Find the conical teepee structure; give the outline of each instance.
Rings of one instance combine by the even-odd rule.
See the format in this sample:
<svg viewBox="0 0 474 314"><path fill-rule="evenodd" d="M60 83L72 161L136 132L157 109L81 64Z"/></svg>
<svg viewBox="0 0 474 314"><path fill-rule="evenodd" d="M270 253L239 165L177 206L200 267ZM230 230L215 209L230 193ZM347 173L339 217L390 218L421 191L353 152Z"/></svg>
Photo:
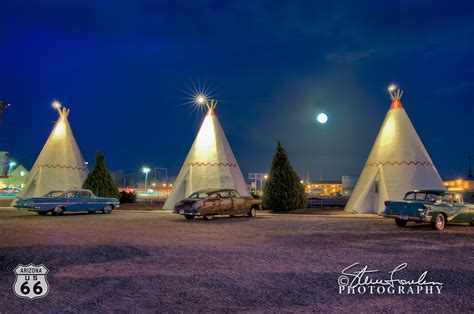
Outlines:
<svg viewBox="0 0 474 314"><path fill-rule="evenodd" d="M391 87L390 95L393 102L387 114L354 190L345 208L346 211L354 213L380 213L385 209L384 201L402 199L407 191L415 189L428 189L445 190L444 185L436 169L400 101L403 92L398 89Z"/></svg>
<svg viewBox="0 0 474 314"><path fill-rule="evenodd" d="M215 109L217 102L211 101L210 105L206 100L208 111L195 140L179 173L169 197L165 202L164 209L172 210L177 202L187 197L196 191L211 188L231 188L237 190L241 196L250 196L249 192L237 162L217 117L215 113Z"/></svg>
<svg viewBox="0 0 474 314"><path fill-rule="evenodd" d="M74 137L68 119L69 110L60 106L56 101L53 105L59 112L59 118L54 127L48 139L29 174L20 197L35 197L44 195L52 190L64 190L81 188L88 172L85 162Z"/></svg>

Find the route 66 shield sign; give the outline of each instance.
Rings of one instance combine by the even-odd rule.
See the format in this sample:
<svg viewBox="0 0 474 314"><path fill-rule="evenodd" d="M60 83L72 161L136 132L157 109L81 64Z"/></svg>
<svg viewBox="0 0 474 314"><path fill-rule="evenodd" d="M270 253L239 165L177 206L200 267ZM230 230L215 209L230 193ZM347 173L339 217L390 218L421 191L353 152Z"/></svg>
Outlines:
<svg viewBox="0 0 474 314"><path fill-rule="evenodd" d="M30 299L39 298L43 297L47 295L49 291L49 285L47 281L47 274L49 271L43 264L39 265L30 264L26 265L19 264L14 270L16 277L15 282L13 288L15 295L22 298L26 298Z"/></svg>

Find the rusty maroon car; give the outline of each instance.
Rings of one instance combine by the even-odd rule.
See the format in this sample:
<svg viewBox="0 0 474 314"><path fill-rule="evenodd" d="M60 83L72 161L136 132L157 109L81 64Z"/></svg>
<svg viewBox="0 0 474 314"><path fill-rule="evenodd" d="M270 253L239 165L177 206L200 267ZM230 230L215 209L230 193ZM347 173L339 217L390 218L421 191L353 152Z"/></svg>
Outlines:
<svg viewBox="0 0 474 314"><path fill-rule="evenodd" d="M242 197L236 190L230 189L208 189L195 192L185 199L179 202L175 205L174 212L177 214L184 215L186 219L192 219L197 216L201 216L206 220L211 220L216 215L228 215L232 216L237 215L246 215L250 217L256 217L256 211L261 208L262 201L251 197Z"/></svg>

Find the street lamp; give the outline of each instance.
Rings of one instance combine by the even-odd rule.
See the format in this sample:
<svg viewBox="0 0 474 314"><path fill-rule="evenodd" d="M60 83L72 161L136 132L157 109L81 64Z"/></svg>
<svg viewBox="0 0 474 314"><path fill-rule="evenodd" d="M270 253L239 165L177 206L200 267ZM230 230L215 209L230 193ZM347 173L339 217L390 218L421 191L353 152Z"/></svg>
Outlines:
<svg viewBox="0 0 474 314"><path fill-rule="evenodd" d="M8 173L12 172L10 171L18 164L14 161L10 161L9 164L9 168Z"/></svg>
<svg viewBox="0 0 474 314"><path fill-rule="evenodd" d="M148 189L147 182L148 174L151 170L151 169L147 167L143 167L142 171L143 171L144 174L145 172L145 193L148 193Z"/></svg>

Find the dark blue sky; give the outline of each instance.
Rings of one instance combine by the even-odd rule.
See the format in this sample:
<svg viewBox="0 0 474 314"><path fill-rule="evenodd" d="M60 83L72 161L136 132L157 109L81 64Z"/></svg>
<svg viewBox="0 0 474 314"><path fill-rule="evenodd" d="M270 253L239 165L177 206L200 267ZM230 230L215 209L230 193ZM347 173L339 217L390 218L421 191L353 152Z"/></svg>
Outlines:
<svg viewBox="0 0 474 314"><path fill-rule="evenodd" d="M203 116L182 105L192 81L207 81L219 95L218 115L246 178L249 171L268 172L277 139L281 140L300 176L308 168L312 179L335 179L360 172L390 104L386 89L388 83L397 82L405 92L402 102L442 177L465 175L467 168L467 153L474 150L474 5L472 1L154 1L104 1L66 0L16 1L3 0L0 4L0 97L12 103L0 128L0 150L8 150L21 162L31 167L58 116L49 104L55 98L71 108L70 122L85 159L93 162L96 149L104 152L110 168L132 172L144 165L168 167L173 175L177 173L193 141ZM315 115L321 111L327 112L330 120L326 125L316 124Z"/></svg>

